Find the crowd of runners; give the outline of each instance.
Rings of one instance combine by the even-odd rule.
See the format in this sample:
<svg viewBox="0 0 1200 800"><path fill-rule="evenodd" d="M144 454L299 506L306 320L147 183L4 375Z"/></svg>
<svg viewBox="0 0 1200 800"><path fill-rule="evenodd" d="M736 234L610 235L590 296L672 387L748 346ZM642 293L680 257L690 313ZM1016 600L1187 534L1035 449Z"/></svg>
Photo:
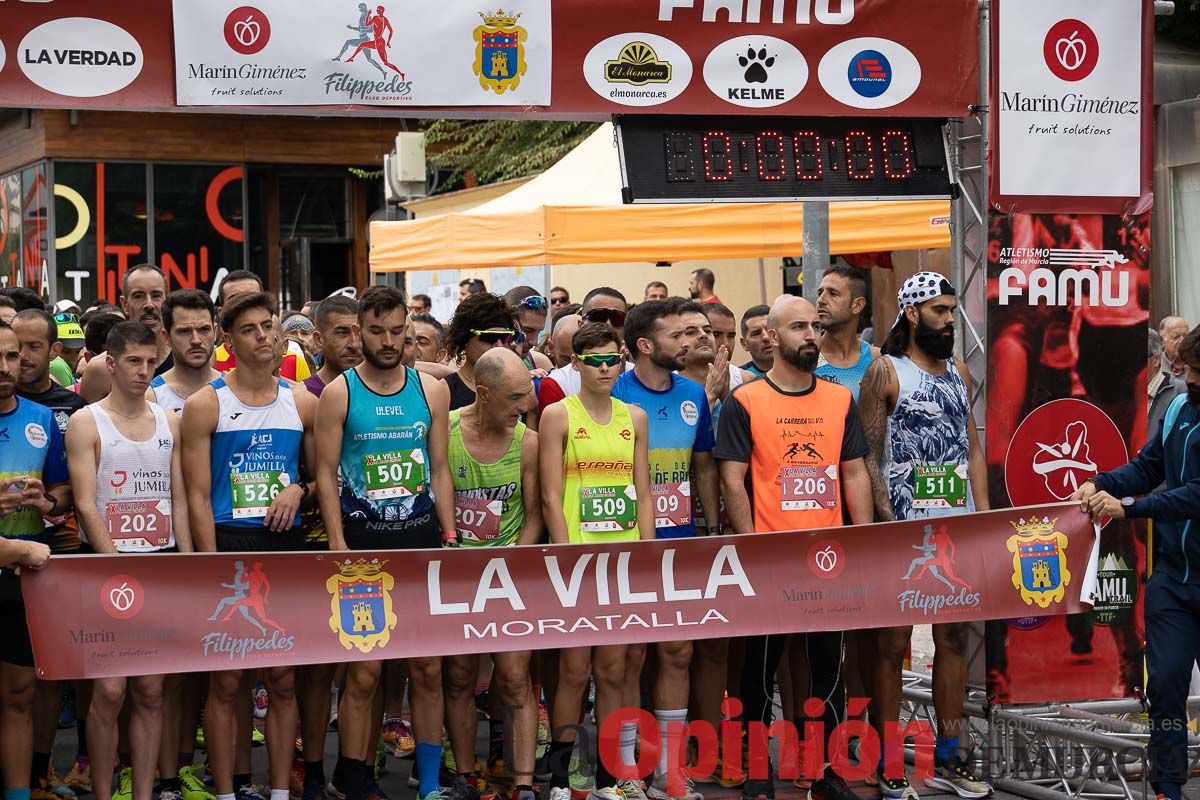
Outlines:
<svg viewBox="0 0 1200 800"><path fill-rule="evenodd" d="M820 718L827 736L847 717L847 696L872 698L864 717L879 730L897 717L910 628L623 645L178 675L99 679L70 686L81 750L71 773L59 779L49 761L65 686L36 680L23 603L54 600L23 597L15 568L40 569L57 553L245 552L214 620L239 614L270 637L269 583L254 553L299 550L381 550L610 542L810 529L987 509L987 479L970 409L971 376L953 357L956 291L939 273L918 273L903 283L895 323L877 327L878 348L859 335L869 289L864 274L839 266L823 274L815 304L792 295L735 312L715 296L711 271L694 272L686 298L655 281L633 302L609 286L592 289L578 304L560 287L543 296L530 286L492 295L480 281L463 281L458 309L445 327L430 314L430 299L383 286L341 293L283 312L255 274L239 270L225 277L214 302L205 291L170 290L162 270L143 264L124 273L119 306L45 302L29 289L0 290L0 561L0 758L5 800L59 800L87 791L103 800L287 800L386 800L377 780L378 753L415 756L413 787L419 800L547 797L551 800L701 800L704 782L773 799L776 782L745 774L747 744L723 743L712 777L670 783L665 739L656 771L641 782L601 759L572 757L578 725L633 706L651 710L664 734L671 723L702 719L717 727L727 712L770 723L778 679L784 715L798 725ZM935 624L936 769L925 785L968 799L992 791L970 768L962 716L967 675L965 623ZM827 764L796 781L815 800L855 800L843 776ZM873 781L888 800L916 800L908 780L881 764L903 754L883 752ZM264 712L269 782L256 785L250 768L255 715ZM922 570L953 575L952 564L930 528ZM965 470L968 480L915 486L915 476L931 465ZM620 759L636 763L637 725L621 723ZM336 717L339 754L331 775L323 767L330 716ZM489 718L489 752L475 752L480 713ZM738 341L751 359L740 366L729 360Z"/></svg>

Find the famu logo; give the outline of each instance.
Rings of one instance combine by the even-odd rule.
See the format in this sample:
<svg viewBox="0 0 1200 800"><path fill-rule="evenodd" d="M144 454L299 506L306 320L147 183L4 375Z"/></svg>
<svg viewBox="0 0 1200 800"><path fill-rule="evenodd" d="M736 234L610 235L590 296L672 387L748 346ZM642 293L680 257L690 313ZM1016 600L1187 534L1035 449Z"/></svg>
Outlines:
<svg viewBox="0 0 1200 800"><path fill-rule="evenodd" d="M1122 557L1115 553L1109 553L1103 559L1097 574L1097 590L1094 596L1092 616L1097 623L1108 626L1122 623L1134 606L1137 590L1137 576L1135 570L1131 569Z"/></svg>
<svg viewBox="0 0 1200 800"><path fill-rule="evenodd" d="M1069 305L1119 307L1128 305L1130 297L1130 269L1119 269L1117 265L1129 265L1129 259L1116 250L1083 250L1052 248L1020 248L1006 247L1001 249L998 262L1004 268L999 274L999 305L1008 305L1014 299L1025 299L1028 304L1064 307Z"/></svg>
<svg viewBox="0 0 1200 800"><path fill-rule="evenodd" d="M637 86L643 86L650 83L668 83L672 76L672 67L670 63L659 59L653 47L641 41L635 41L624 46L616 59L605 62L605 79L611 83L625 83Z"/></svg>

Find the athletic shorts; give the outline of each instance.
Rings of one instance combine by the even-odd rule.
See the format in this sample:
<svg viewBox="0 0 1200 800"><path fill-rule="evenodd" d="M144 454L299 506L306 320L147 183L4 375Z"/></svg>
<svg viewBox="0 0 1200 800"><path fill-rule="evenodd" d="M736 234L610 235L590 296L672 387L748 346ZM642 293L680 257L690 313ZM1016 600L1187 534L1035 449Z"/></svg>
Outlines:
<svg viewBox="0 0 1200 800"><path fill-rule="evenodd" d="M306 550L305 535L303 529L295 528L281 532L273 531L265 527L243 528L215 525L216 552L265 552L298 551Z"/></svg>
<svg viewBox="0 0 1200 800"><path fill-rule="evenodd" d="M350 550L394 550L417 549L437 549L441 547L441 531L434 510L425 514L396 522L376 522L347 518L343 518L344 537Z"/></svg>
<svg viewBox="0 0 1200 800"><path fill-rule="evenodd" d="M0 573L0 642L4 642L0 649L0 661L23 667L33 667L34 663L32 647L25 612L25 606L22 596L19 576L9 569L2 569Z"/></svg>

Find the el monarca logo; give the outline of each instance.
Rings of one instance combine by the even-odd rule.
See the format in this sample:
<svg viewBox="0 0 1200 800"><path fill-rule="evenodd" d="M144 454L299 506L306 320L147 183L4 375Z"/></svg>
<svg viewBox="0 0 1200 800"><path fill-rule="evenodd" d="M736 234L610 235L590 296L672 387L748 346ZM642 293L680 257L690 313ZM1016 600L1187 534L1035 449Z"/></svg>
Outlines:
<svg viewBox="0 0 1200 800"><path fill-rule="evenodd" d="M610 82L641 86L651 83L668 83L672 76L672 67L670 63L659 59L653 47L641 41L635 41L624 46L619 53L617 59L605 62L605 77Z"/></svg>

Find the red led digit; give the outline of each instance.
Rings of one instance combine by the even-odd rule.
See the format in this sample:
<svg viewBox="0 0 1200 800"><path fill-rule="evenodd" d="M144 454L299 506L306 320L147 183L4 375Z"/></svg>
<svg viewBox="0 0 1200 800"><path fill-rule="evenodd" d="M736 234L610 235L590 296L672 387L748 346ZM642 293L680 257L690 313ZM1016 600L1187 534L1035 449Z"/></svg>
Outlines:
<svg viewBox="0 0 1200 800"><path fill-rule="evenodd" d="M760 180L769 181L782 181L786 175L785 147L784 138L778 131L763 131L756 134L755 139L756 160L758 167L758 176Z"/></svg>
<svg viewBox="0 0 1200 800"><path fill-rule="evenodd" d="M795 170L797 179L804 181L813 181L820 180L823 175L822 141L819 135L811 131L798 131L793 136L793 150L795 161Z"/></svg>
<svg viewBox="0 0 1200 800"><path fill-rule="evenodd" d="M874 178L876 173L875 158L872 147L872 137L867 131L853 130L846 133L845 138L845 156L847 167L847 177L853 180L869 180Z"/></svg>
<svg viewBox="0 0 1200 800"><path fill-rule="evenodd" d="M706 181L729 181L733 171L733 151L732 140L729 134L723 131L709 131L703 135L703 150L704 172Z"/></svg>
<svg viewBox="0 0 1200 800"><path fill-rule="evenodd" d="M888 130L881 136L881 143L883 154L883 173L886 178L894 180L901 180L909 178L913 173L913 163L910 137L906 132L897 130Z"/></svg>

